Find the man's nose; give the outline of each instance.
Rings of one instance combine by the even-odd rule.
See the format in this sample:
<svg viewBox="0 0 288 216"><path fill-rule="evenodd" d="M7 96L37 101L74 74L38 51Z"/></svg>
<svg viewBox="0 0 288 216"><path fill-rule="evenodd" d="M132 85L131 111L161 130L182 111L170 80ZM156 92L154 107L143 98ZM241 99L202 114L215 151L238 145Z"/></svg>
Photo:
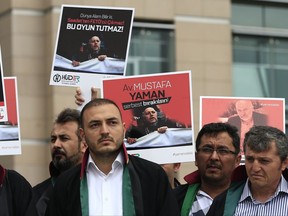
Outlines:
<svg viewBox="0 0 288 216"><path fill-rule="evenodd" d="M255 161L252 163L252 170L255 172L257 172L261 170L261 167L258 161L257 160L253 160Z"/></svg>
<svg viewBox="0 0 288 216"><path fill-rule="evenodd" d="M109 133L109 128L107 124L103 124L101 127L101 133L105 133L105 134Z"/></svg>
<svg viewBox="0 0 288 216"><path fill-rule="evenodd" d="M53 144L53 148L61 148L62 147L62 143L60 139L56 139L54 143Z"/></svg>
<svg viewBox="0 0 288 216"><path fill-rule="evenodd" d="M216 160L220 159L219 158L219 156L216 150L214 148L214 151L212 153L210 158Z"/></svg>

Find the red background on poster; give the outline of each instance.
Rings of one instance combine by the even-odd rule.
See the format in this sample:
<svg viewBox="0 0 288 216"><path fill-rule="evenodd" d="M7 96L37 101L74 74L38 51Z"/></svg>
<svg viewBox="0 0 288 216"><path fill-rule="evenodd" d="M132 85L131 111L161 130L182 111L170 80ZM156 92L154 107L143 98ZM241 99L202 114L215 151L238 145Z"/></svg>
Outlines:
<svg viewBox="0 0 288 216"><path fill-rule="evenodd" d="M280 99L276 100L257 98L202 98L202 123L201 128L205 124L212 122L218 122L222 120L225 122L226 118L221 118L226 111L229 106L237 101L241 99L255 101L259 102L262 107L259 109L257 111L267 115L268 119L268 125L278 128L285 132L284 123L285 122L284 117L284 100Z"/></svg>
<svg viewBox="0 0 288 216"><path fill-rule="evenodd" d="M4 83L6 96L7 112L8 116L8 120L12 125L16 125L18 124L17 119L17 111L16 96L16 92L15 79L4 78Z"/></svg>
<svg viewBox="0 0 288 216"><path fill-rule="evenodd" d="M134 102L146 100L149 98L132 100L132 98L129 93L133 93L137 92L141 93L146 92L144 93L161 90L165 90L165 97L171 97L170 103L166 104L161 104L159 105L161 109L165 114L168 118L176 120L183 123L189 127L192 125L191 120L192 116L191 112L191 99L190 80L189 73L168 73L161 75L130 77L108 80L103 80L103 95L105 98L109 98L113 100L117 103L120 108L122 112L124 121L127 129L133 121L132 109L126 110L124 111L122 107L122 103L129 102ZM169 81L172 87L167 87L152 89L145 89L134 91L125 90L125 86L129 87L134 86L132 85L141 83L145 87L145 83L152 82L159 82L164 81Z"/></svg>

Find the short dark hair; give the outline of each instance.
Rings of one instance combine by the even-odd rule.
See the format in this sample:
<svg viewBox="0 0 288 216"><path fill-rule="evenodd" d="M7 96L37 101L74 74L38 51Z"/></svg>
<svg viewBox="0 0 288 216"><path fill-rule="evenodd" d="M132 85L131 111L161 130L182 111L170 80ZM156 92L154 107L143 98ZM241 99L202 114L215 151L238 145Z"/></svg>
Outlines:
<svg viewBox="0 0 288 216"><path fill-rule="evenodd" d="M73 122L77 123L78 126L77 131L77 135L80 140L81 140L80 133L79 134L80 122L80 111L76 109L68 108L66 108L60 112L56 118L54 122L54 124L64 124L68 122Z"/></svg>
<svg viewBox="0 0 288 216"><path fill-rule="evenodd" d="M105 98L96 98L92 100L85 105L81 111L80 118L81 126L83 129L83 116L86 109L93 107L101 106L102 105L111 104L115 106L119 111L121 119L122 121L122 114L119 107L118 106L115 102L109 99Z"/></svg>
<svg viewBox="0 0 288 216"><path fill-rule="evenodd" d="M201 142L201 137L202 139L203 135L216 136L220 133L223 132L227 132L232 139L232 143L235 148L235 151L237 155L240 151L240 138L238 134L238 130L235 126L229 125L231 124L218 122L216 123L209 123L203 126L199 132L196 139L196 150L198 151L199 146Z"/></svg>
<svg viewBox="0 0 288 216"><path fill-rule="evenodd" d="M288 154L288 141L287 137L284 132L277 128L269 126L254 126L245 134L244 143L244 154L246 151L246 146L247 146L253 151L257 152L261 152L266 151L270 149L272 144L275 143L277 150L278 154L280 157L281 161L283 161L287 158Z"/></svg>

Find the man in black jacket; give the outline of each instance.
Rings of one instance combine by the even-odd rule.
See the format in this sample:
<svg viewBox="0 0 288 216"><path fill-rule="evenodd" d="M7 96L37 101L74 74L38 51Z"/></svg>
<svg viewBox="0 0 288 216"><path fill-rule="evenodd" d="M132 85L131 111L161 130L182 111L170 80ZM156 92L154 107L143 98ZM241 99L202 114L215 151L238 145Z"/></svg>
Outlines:
<svg viewBox="0 0 288 216"><path fill-rule="evenodd" d="M108 99L98 98L91 101L85 105L81 112L81 126L80 130L82 137L88 145L88 149L85 153L82 164L65 172L58 178L53 191L53 195L47 209L46 215L54 216L67 215L71 216L76 215L120 215L175 216L179 215L177 204L165 172L159 165L137 157L128 155L123 143L125 132L125 124L122 120L122 116L118 106L112 101Z"/></svg>
<svg viewBox="0 0 288 216"><path fill-rule="evenodd" d="M25 215L26 212L29 204L32 197L32 193L31 186L27 180L21 175L17 172L13 170L9 170L4 168L0 165L0 215L17 216L21 216Z"/></svg>
<svg viewBox="0 0 288 216"><path fill-rule="evenodd" d="M60 112L55 121L51 133L50 137L51 145L51 154L52 160L49 165L50 177L42 182L33 187L33 198L31 203L29 209L27 216L32 216L34 215L41 216L45 215L46 208L52 192L52 190L56 180L61 173L80 163L81 163L84 153L86 149L86 144L82 140L80 136L79 130L80 126L80 112L75 109L67 108Z"/></svg>
<svg viewBox="0 0 288 216"><path fill-rule="evenodd" d="M235 127L226 123L210 123L203 126L201 130L200 130L196 139L196 144L195 163L198 168L198 170L184 177L188 184L181 185L174 189L175 194L181 211L181 215L186 216L191 215L195 216L200 215L206 215L214 198L228 188L233 180L232 178L232 174L234 170L239 164L241 157L239 154L240 148L240 139Z"/></svg>

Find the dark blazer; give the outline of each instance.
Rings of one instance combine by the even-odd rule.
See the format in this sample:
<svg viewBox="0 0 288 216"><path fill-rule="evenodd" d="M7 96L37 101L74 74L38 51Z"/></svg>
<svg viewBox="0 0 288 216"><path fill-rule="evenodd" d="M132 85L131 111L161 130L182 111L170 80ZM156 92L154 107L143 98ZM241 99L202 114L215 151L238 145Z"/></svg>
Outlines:
<svg viewBox="0 0 288 216"><path fill-rule="evenodd" d="M8 170L4 168L0 165L0 215L21 216L25 215L26 212L29 204L32 197L32 190L31 186L27 180L21 175L17 172L13 170Z"/></svg>
<svg viewBox="0 0 288 216"><path fill-rule="evenodd" d="M26 216L44 216L53 188L53 183L60 174L60 172L54 165L52 161L51 161L49 165L49 169L50 175L51 177L36 185L32 188L32 194L33 194L31 202L27 211L27 212Z"/></svg>
<svg viewBox="0 0 288 216"><path fill-rule="evenodd" d="M254 126L267 125L268 121L267 119L267 115L256 112L253 112L253 113L252 117L254 122ZM228 123L236 127L237 127L237 128L239 132L240 135L241 133L241 120L239 116L237 115L235 116L233 116L228 119Z"/></svg>
<svg viewBox="0 0 288 216"><path fill-rule="evenodd" d="M181 214L178 209L176 200L172 192L166 173L161 166L152 162L136 157L129 155L129 161L126 165L129 171L131 180L136 215L140 216L169 216L167 215L176 216ZM75 166L77 167L72 168L59 176L56 182L53 190L53 194L51 198L46 212L46 216L61 216L65 215L74 216L81 216L82 214L81 210L80 191L80 175L83 171L81 171L81 165ZM86 163L83 162L86 168Z"/></svg>
<svg viewBox="0 0 288 216"><path fill-rule="evenodd" d="M187 183L179 186L173 190L173 192L176 197L178 203L179 211L181 211L184 201L188 188L191 185L200 184L201 186L201 177L198 169L195 171L185 176L184 179ZM243 166L238 166L233 172L231 176L231 182L232 184L244 181L247 177L245 169L245 168L244 164ZM215 208L223 208L219 210L222 211L224 208L224 204L221 206L219 206L215 205ZM218 214L214 215L220 216L222 214L216 215Z"/></svg>

